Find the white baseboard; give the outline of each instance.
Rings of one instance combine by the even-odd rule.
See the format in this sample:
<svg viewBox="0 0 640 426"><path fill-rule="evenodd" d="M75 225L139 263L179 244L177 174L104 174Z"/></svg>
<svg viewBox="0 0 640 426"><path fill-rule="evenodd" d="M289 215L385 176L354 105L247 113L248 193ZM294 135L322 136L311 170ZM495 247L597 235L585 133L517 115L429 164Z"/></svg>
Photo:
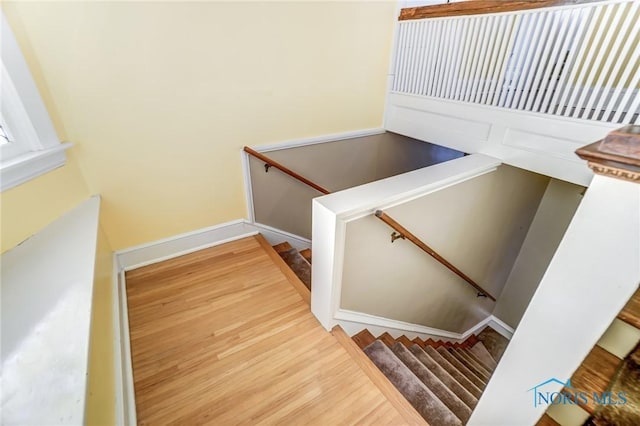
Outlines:
<svg viewBox="0 0 640 426"><path fill-rule="evenodd" d="M122 349L120 310L119 278L120 272L120 267L115 253L113 256L113 267L112 278L113 282L112 291L112 318L113 334L114 368L115 413L115 425L125 425L125 401L127 393L125 389L124 371L122 353Z"/></svg>
<svg viewBox="0 0 640 426"><path fill-rule="evenodd" d="M300 250L311 248L311 240L291 233L258 223L249 224L247 225L253 226L257 232L261 233L270 244L274 245L286 241L290 243L293 248Z"/></svg>
<svg viewBox="0 0 640 426"><path fill-rule="evenodd" d="M233 221L197 230L118 251L115 253L122 269L127 271L210 247L256 234L258 232L255 227L243 219Z"/></svg>
<svg viewBox="0 0 640 426"><path fill-rule="evenodd" d="M387 131L382 128L373 128L369 129L363 129L359 130L325 135L314 137L286 141L273 144L263 145L252 147L255 151L262 153L311 145L331 142L348 139L363 137L385 133Z"/></svg>
<svg viewBox="0 0 640 426"><path fill-rule="evenodd" d="M509 340L515 330L493 315L487 317L463 333L457 333L425 326L352 311L340 309L336 312L335 317L338 324L344 329L347 334L351 336L366 328L375 335L379 335L386 332L396 338L404 334L410 339L418 337L424 340L429 338L454 342L458 342L463 341L472 334L477 334L488 325L494 329Z"/></svg>

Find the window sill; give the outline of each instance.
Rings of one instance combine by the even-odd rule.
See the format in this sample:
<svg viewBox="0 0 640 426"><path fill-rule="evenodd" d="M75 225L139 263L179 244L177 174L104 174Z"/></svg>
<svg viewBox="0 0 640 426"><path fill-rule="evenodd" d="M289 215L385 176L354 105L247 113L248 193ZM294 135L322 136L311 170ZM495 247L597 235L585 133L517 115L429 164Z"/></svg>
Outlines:
<svg viewBox="0 0 640 426"><path fill-rule="evenodd" d="M58 146L51 148L39 151L30 152L8 160L0 165L0 192L7 190L64 165L66 160L65 150L71 147L72 143L63 143Z"/></svg>

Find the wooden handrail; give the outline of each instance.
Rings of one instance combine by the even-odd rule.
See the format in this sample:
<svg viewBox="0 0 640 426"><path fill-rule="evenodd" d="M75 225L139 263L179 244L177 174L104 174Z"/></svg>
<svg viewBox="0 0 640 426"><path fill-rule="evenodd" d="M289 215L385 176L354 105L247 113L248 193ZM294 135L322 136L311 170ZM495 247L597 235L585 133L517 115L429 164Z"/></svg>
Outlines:
<svg viewBox="0 0 640 426"><path fill-rule="evenodd" d="M525 10L548 7L580 4L597 2L602 0L541 0L507 1L480 0L476 1L467 1L436 5L414 7L401 9L398 21L406 20L469 15L483 14Z"/></svg>
<svg viewBox="0 0 640 426"><path fill-rule="evenodd" d="M374 215L383 221L397 232L420 248L472 286L482 295L487 297L493 301L497 300L490 294L469 277L444 258L408 230L401 225L388 215L379 209Z"/></svg>
<svg viewBox="0 0 640 426"><path fill-rule="evenodd" d="M266 165L274 167L284 173L324 194L330 194L330 191L315 183L288 168L274 160L246 146L242 149L247 153L255 157L264 162Z"/></svg>

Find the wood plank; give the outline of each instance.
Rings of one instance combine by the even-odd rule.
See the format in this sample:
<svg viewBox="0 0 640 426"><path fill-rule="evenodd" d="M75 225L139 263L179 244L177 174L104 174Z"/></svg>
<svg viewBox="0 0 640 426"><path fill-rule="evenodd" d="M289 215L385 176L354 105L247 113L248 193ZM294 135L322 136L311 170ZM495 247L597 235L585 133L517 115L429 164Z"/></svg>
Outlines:
<svg viewBox="0 0 640 426"><path fill-rule="evenodd" d="M386 346L390 347L394 345L396 341L388 332L384 332L386 333L381 334L377 339L383 342Z"/></svg>
<svg viewBox="0 0 640 426"><path fill-rule="evenodd" d="M398 342L402 344L406 347L408 348L412 346L414 343L404 335L402 335L396 339L396 342Z"/></svg>
<svg viewBox="0 0 640 426"><path fill-rule="evenodd" d="M401 9L399 20L406 20L432 18L440 17L473 15L505 12L559 6L579 4L596 2L600 0L529 0L523 1L479 0L477 1L466 1L453 3L405 8Z"/></svg>
<svg viewBox="0 0 640 426"><path fill-rule="evenodd" d="M280 243L272 246L274 250L278 253L284 252L290 250L292 247L289 242L285 241L285 242Z"/></svg>
<svg viewBox="0 0 640 426"><path fill-rule="evenodd" d="M311 249L304 249L300 251L300 253L311 265L312 261L312 254Z"/></svg>
<svg viewBox="0 0 640 426"><path fill-rule="evenodd" d="M315 424L319 425L351 423L404 424L408 422L370 379L338 340L319 325L306 303L274 261L280 258L271 247L267 251L261 238L252 237L198 252L184 258L126 274L137 417L139 424Z"/></svg>
<svg viewBox="0 0 640 426"><path fill-rule="evenodd" d="M619 319L635 327L640 329L640 290L637 290L621 311L618 316Z"/></svg>
<svg viewBox="0 0 640 426"><path fill-rule="evenodd" d="M569 395L578 392L585 392L590 395L596 392L601 393L605 391L611 379L615 373L622 360L614 355L596 345L590 352L575 372L571 378L571 384L574 389L564 389ZM587 404L578 404L592 415L598 406L594 404L591 398Z"/></svg>
<svg viewBox="0 0 640 426"><path fill-rule="evenodd" d="M536 424L536 426L559 426L561 425L554 420L549 416L549 415L545 413Z"/></svg>
<svg viewBox="0 0 640 426"><path fill-rule="evenodd" d="M418 336L411 341L415 344L416 344L422 348L424 348L426 346L426 342L421 339Z"/></svg>
<svg viewBox="0 0 640 426"><path fill-rule="evenodd" d="M352 339L360 349L363 349L376 340L374 336L370 333L368 329L363 329L362 331L353 336L352 335Z"/></svg>
<svg viewBox="0 0 640 426"><path fill-rule="evenodd" d="M400 413L408 424L415 424L426 425L425 421L413 407L368 357L358 348L353 340L337 325L331 332L345 348L362 369Z"/></svg>

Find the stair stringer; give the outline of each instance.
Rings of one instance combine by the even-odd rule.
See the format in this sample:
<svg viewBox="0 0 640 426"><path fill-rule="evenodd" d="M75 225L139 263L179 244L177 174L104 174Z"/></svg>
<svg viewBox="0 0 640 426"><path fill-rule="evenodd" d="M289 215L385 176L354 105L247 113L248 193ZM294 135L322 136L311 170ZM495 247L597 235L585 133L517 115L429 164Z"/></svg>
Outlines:
<svg viewBox="0 0 640 426"><path fill-rule="evenodd" d="M386 332L396 339L403 334L411 340L417 337L423 340L431 339L436 340L441 340L453 343L461 343L473 334L477 334L487 326L491 327L506 338L510 340L515 330L495 316L490 315L467 330L462 333L458 333L417 324L413 324L368 314L341 309L339 309L335 316L337 323L351 337L365 328L375 335L379 335Z"/></svg>

